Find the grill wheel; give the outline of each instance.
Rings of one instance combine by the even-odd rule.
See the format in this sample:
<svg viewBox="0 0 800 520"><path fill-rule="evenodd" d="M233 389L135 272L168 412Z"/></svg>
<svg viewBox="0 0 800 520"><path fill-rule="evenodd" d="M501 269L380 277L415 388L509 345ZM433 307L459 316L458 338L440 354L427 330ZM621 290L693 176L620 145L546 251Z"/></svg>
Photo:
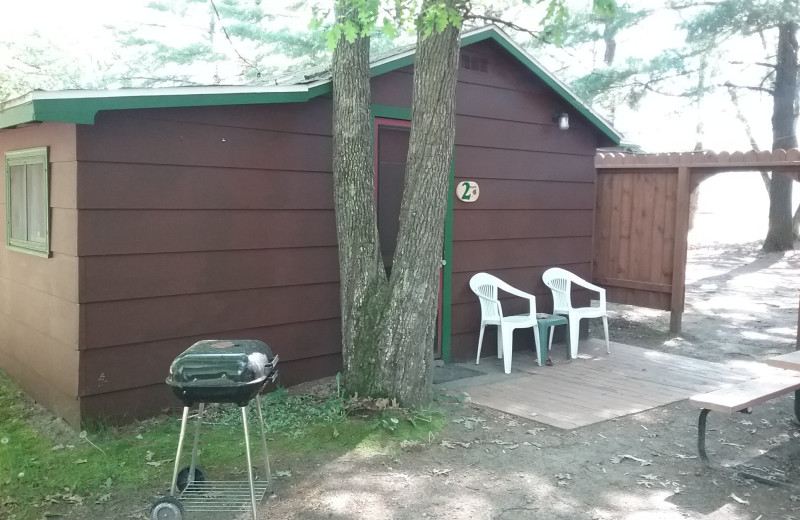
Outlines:
<svg viewBox="0 0 800 520"><path fill-rule="evenodd" d="M173 497L163 497L153 504L150 514L150 520L182 520L184 515L184 508L180 501Z"/></svg>

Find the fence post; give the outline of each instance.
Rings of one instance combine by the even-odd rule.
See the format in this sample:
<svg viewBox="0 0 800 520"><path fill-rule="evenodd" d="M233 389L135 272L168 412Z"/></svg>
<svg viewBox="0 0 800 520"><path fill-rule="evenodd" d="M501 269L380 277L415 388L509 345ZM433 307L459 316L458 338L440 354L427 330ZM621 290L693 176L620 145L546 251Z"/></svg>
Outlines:
<svg viewBox="0 0 800 520"><path fill-rule="evenodd" d="M689 212L690 187L690 169L686 166L679 166L678 171L674 252L673 259L673 272L671 293L670 320L670 331L678 334L681 330L682 314L684 310L685 294L685 282L688 242Z"/></svg>

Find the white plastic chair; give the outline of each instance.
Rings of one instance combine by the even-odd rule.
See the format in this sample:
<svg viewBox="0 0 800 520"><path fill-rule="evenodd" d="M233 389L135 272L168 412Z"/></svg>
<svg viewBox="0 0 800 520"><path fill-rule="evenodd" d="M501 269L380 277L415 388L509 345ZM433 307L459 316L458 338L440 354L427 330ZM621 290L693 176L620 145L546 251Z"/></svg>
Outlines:
<svg viewBox="0 0 800 520"><path fill-rule="evenodd" d="M516 289L494 276L487 273L477 273L470 279L470 288L479 298L481 309L481 322L476 363L479 364L483 336L486 325L496 325L498 329L498 358L504 359L504 370L507 375L511 370L513 331L518 328L533 328L537 359L540 360L540 341L536 318L535 296ZM529 300L529 313L520 315L504 316L501 304L498 298L498 289L525 299Z"/></svg>
<svg viewBox="0 0 800 520"><path fill-rule="evenodd" d="M602 317L606 341L607 351L610 355L606 300L606 290L588 282L574 274L562 268L551 268L543 273L543 281L552 291L554 306L553 314L558 314L567 316L569 324L569 338L571 359L577 358L579 339L579 323L581 319ZM573 283L581 287L599 293L599 306L573 307L571 303L571 287Z"/></svg>

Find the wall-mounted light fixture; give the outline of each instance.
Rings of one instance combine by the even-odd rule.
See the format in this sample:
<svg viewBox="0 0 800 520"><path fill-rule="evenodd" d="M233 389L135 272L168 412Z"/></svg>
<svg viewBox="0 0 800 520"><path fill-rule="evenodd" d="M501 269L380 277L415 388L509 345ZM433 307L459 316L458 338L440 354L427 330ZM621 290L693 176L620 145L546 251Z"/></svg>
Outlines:
<svg viewBox="0 0 800 520"><path fill-rule="evenodd" d="M560 130L569 130L569 117L567 113L557 112L552 115L552 122L557 123Z"/></svg>

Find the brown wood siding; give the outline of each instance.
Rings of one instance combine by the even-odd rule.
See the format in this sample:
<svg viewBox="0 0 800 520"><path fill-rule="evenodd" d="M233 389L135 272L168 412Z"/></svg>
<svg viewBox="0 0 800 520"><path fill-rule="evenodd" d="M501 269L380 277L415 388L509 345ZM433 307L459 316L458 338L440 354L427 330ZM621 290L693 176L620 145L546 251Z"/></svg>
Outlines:
<svg viewBox="0 0 800 520"><path fill-rule="evenodd" d="M81 349L105 348L111 346L173 338L189 337L201 334L212 338L228 331L278 324L306 322L339 317L339 289L338 284L321 284L207 293L197 293L161 298L146 298L82 304L82 312L86 328L83 332ZM293 345L274 345L274 349L281 354L293 349Z"/></svg>
<svg viewBox="0 0 800 520"><path fill-rule="evenodd" d="M139 416L156 411L172 398L163 383L173 357L202 338L251 338L265 340L282 359L281 372L286 381L299 382L338 371L339 363L329 363L323 375L316 360L338 355L340 347L338 270L332 189L330 100L323 99L301 104L121 111L97 114L96 124L78 129L78 251L80 256L81 348L81 412L93 417L125 413ZM145 394L153 403L135 403Z"/></svg>
<svg viewBox="0 0 800 520"><path fill-rule="evenodd" d="M81 263L82 269L92 276L83 276L81 280L82 303L110 301L204 293L300 285L333 283L338 282L337 250L335 246L324 247L287 248L176 253L109 255L83 257Z"/></svg>
<svg viewBox="0 0 800 520"><path fill-rule="evenodd" d="M80 234L78 244L79 256L167 253L178 253L190 251L216 251L335 246L336 238L334 215L333 210L305 211L269 210L201 210L81 210L79 217Z"/></svg>
<svg viewBox="0 0 800 520"><path fill-rule="evenodd" d="M180 409L183 405L163 382L144 386L139 386L118 391L99 393L82 397L80 401L80 408L82 417L94 417L102 419L111 424L119 424L148 417L167 408ZM281 386L290 386L330 375L331 370L336 371L341 370L341 355L337 353L298 361L291 361L280 364L278 381Z"/></svg>
<svg viewBox="0 0 800 520"><path fill-rule="evenodd" d="M537 311L552 311L552 297L540 278L548 267L562 266L588 279L592 273L592 241L596 193L594 159L600 136L586 121L572 111L539 80L516 64L513 59L493 43L480 43L465 48L465 52L487 60L488 72L461 69L459 75L455 161L455 181L476 181L480 187L480 198L474 204L455 201L453 232L454 236L453 253L451 361L462 361L475 357L480 320L479 304L467 285L471 276L480 271L491 272L513 285L537 296ZM570 112L570 130L561 132L551 118L554 112ZM504 298L504 312L527 312L524 300ZM492 330L487 336L482 355L495 355L496 336ZM530 348L531 333L521 332L515 336L517 348ZM575 293L576 302L588 302L589 293Z"/></svg>
<svg viewBox="0 0 800 520"><path fill-rule="evenodd" d="M48 146L50 163L51 257L45 258L9 250L6 246L6 226L0 226L0 368L9 374L29 395L75 426L79 422L78 399L78 335L79 329L77 237L75 135L75 125L48 123L0 131L0 159L7 151ZM0 186L0 213L5 214L5 181Z"/></svg>
<svg viewBox="0 0 800 520"><path fill-rule="evenodd" d="M115 391L121 391L139 386L163 383L166 376L164 367L169 367L175 356L172 352L185 350L187 344L204 339L208 339L208 334L90 350L83 352L81 358L83 368L80 385L83 396ZM281 376L299 382L306 380L291 371L283 368L291 362L301 363L308 359L339 354L340 346L340 326L338 318L256 328L226 331L224 338L257 338L266 342L277 351L281 345L292 345L293 349L279 352ZM138 373L130 370L131 365L140 367ZM339 370L337 365L330 370ZM285 385L285 378L280 381Z"/></svg>

